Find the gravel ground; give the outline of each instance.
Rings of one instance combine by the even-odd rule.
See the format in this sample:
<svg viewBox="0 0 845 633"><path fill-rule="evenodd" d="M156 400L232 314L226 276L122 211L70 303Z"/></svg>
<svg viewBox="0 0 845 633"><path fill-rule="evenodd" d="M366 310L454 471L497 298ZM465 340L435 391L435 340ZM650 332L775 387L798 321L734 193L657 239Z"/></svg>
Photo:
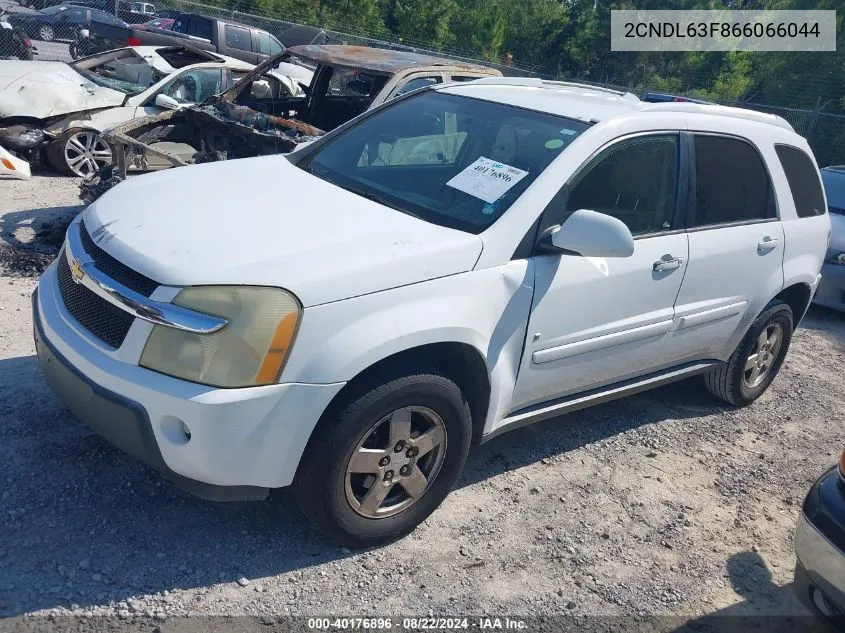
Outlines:
<svg viewBox="0 0 845 633"><path fill-rule="evenodd" d="M772 388L753 406L737 411L714 401L692 380L512 432L474 450L458 487L431 518L405 540L366 552L338 549L310 529L286 495L263 503L214 505L182 494L145 467L107 445L64 411L44 384L33 353L29 296L37 280L31 273L53 251L63 223L79 210L75 180L38 176L27 182L0 182L0 234L7 244L0 260L0 463L0 616L109 615L130 622L169 621L181 615L250 615L266 618L287 615L444 615L459 614L680 616L697 619L711 614L804 616L792 592L792 532L805 490L842 450L842 418L845 389L845 317L814 308L796 334L787 361Z"/></svg>

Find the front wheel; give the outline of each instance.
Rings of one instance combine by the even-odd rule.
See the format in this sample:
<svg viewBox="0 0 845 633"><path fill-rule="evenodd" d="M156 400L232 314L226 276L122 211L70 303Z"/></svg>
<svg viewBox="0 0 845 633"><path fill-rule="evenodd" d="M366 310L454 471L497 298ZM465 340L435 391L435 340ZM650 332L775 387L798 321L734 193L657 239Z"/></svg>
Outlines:
<svg viewBox="0 0 845 633"><path fill-rule="evenodd" d="M112 163L112 151L110 147L96 130L74 128L63 133L58 139L47 146L47 156L52 165L61 173L89 178L95 175L104 166Z"/></svg>
<svg viewBox="0 0 845 633"><path fill-rule="evenodd" d="M790 344L793 331L793 314L791 308L784 302L776 300L771 302L755 320L727 363L712 370L704 376L707 389L711 394L736 406L745 406L756 400L769 386L776 376L784 360Z"/></svg>
<svg viewBox="0 0 845 633"><path fill-rule="evenodd" d="M336 542L353 547L374 545L400 537L411 531L434 511L446 497L463 469L471 441L471 417L467 402L455 382L435 373L412 373L358 389L344 400L345 404L328 411L316 428L297 472L294 490L304 514Z"/></svg>
<svg viewBox="0 0 845 633"><path fill-rule="evenodd" d="M53 27L45 24L38 27L38 39L47 42L53 41L55 37L55 33Z"/></svg>

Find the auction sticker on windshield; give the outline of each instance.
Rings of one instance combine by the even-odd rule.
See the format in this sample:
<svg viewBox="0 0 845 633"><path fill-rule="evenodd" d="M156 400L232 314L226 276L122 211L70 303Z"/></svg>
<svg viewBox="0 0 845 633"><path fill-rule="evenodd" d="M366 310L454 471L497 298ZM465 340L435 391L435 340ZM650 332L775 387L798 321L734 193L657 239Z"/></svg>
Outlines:
<svg viewBox="0 0 845 633"><path fill-rule="evenodd" d="M450 187L457 189L491 204L500 198L523 178L527 175L528 172L499 162L494 161L482 156L459 173L446 183Z"/></svg>

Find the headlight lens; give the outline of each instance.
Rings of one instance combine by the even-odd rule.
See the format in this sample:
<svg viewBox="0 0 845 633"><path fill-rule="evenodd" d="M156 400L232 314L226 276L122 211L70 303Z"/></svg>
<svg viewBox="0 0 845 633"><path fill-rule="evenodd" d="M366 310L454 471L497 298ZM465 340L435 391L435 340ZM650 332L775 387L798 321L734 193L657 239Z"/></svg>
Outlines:
<svg viewBox="0 0 845 633"><path fill-rule="evenodd" d="M292 294L278 288L235 286L206 286L186 288L177 295L172 303L188 308L227 319L229 323L221 330L212 334L195 334L160 325L154 326L141 356L140 365L152 370L186 380L217 387L241 387L272 384L277 380L294 339L301 312L300 304Z"/></svg>
<svg viewBox="0 0 845 633"><path fill-rule="evenodd" d="M845 252L841 252L831 256L828 261L831 263L841 265L845 265Z"/></svg>

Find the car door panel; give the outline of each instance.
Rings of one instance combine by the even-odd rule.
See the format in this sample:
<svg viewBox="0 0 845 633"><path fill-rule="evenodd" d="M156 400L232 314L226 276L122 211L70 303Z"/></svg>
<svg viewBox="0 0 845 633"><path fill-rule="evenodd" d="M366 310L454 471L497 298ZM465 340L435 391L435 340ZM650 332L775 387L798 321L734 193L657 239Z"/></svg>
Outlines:
<svg viewBox="0 0 845 633"><path fill-rule="evenodd" d="M783 286L782 258L783 254L783 230L780 222L766 222L758 224L689 232L690 261L676 305L676 323L667 346L668 360L707 359L724 360L737 344L739 338L754 318L763 308L767 298L777 294ZM764 250L757 247L767 237L776 245L772 248Z"/></svg>
<svg viewBox="0 0 845 633"><path fill-rule="evenodd" d="M660 133L619 140L602 150L561 190L566 199L552 203L563 205L561 231L566 231L565 215L583 207L618 217L635 235L634 253L628 257L585 257L575 254L551 254L535 256L535 286L525 351L514 391L513 410L645 374L662 364L662 349L674 323L674 306L689 260L687 233L677 228L684 170L677 133ZM559 213L553 207L545 213Z"/></svg>
<svg viewBox="0 0 845 633"><path fill-rule="evenodd" d="M535 295L529 320L528 337L514 396L513 409L640 375L659 364L664 340L673 326L674 305L685 271L686 263L669 272L654 272L653 264L668 253L687 261L687 236L683 233L636 240L634 255L626 258L589 258L572 255L537 257L535 265Z"/></svg>
<svg viewBox="0 0 845 633"><path fill-rule="evenodd" d="M750 142L734 137L697 133L694 137L694 202L688 230L690 262L675 307L675 323L666 347L668 362L705 359L724 360L730 355L755 317L783 287L784 230L777 217L772 184L758 151Z"/></svg>

